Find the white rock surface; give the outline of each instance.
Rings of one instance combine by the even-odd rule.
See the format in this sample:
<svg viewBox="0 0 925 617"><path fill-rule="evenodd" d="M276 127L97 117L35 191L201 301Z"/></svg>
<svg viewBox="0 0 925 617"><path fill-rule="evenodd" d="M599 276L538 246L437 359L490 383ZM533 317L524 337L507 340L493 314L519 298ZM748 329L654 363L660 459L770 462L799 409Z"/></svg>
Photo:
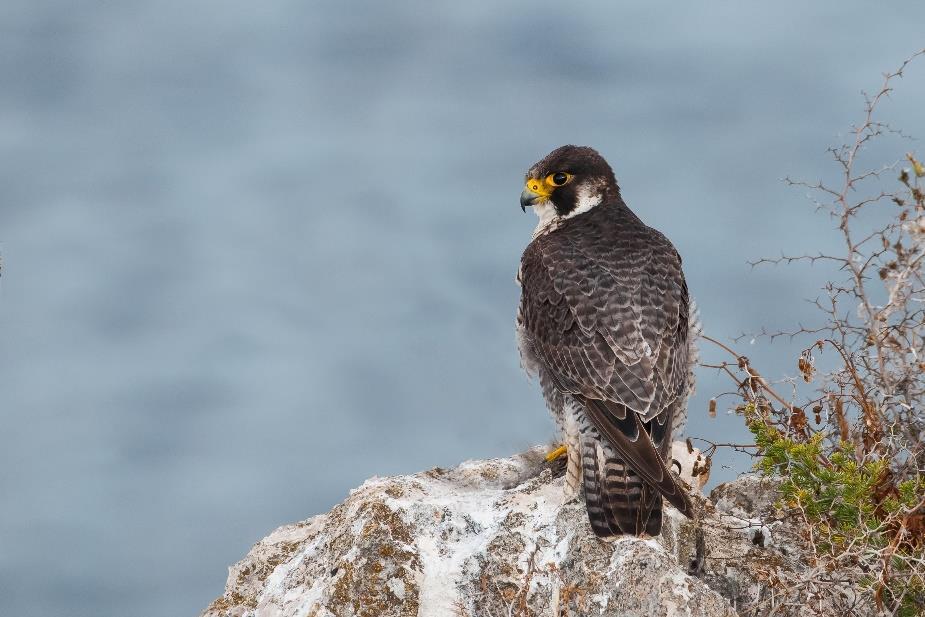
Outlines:
<svg viewBox="0 0 925 617"><path fill-rule="evenodd" d="M747 604L761 593L760 565L775 557L773 549L758 545L743 518L760 516L742 511L733 484L725 485L724 499L738 508L732 517L722 513L701 497L702 523L699 527L668 506L663 533L656 539L624 538L608 544L593 536L581 499L563 504L563 477L542 460L545 449L538 448L511 458L467 462L452 470L435 469L410 476L369 479L331 512L279 528L254 546L248 555L230 569L225 593L202 613L207 617L341 617L440 616L459 617L601 615L626 617L735 616L733 605Z"/></svg>

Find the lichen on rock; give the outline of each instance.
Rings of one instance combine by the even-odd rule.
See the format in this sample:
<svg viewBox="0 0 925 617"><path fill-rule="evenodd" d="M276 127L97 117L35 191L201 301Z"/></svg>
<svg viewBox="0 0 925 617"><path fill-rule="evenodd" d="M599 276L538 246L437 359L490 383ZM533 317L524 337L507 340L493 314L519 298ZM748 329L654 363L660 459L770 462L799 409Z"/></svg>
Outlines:
<svg viewBox="0 0 925 617"><path fill-rule="evenodd" d="M207 617L339 617L444 616L459 617L601 615L668 617L679 615L731 616L761 593L760 564L779 558L774 548L754 543L754 536L740 530L742 520L761 515L741 510L750 500L736 496L735 482L722 487L724 510L699 497L700 523L684 518L668 505L663 532L658 538L624 538L604 543L593 535L581 499L563 503L563 477L543 461L543 449L537 448L510 458L466 462L451 470L436 469L412 475L368 480L328 513L280 528L256 544L246 557L230 569L226 592L202 613Z"/></svg>

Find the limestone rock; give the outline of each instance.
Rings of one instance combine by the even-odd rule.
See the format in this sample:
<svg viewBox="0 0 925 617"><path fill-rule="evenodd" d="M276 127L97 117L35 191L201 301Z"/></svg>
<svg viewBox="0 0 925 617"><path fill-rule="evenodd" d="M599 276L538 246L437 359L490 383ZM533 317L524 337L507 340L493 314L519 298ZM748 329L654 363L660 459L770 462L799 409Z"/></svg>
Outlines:
<svg viewBox="0 0 925 617"><path fill-rule="evenodd" d="M467 462L451 470L435 469L408 476L370 479L328 513L281 527L256 544L245 558L231 568L225 592L202 613L207 617L341 617L442 616L459 617L601 615L626 617L733 616L736 608L754 602L762 590L761 564L780 558L771 544L756 543L754 529L768 529L745 498L736 496L735 483L726 484L720 502L741 508L735 512L722 510L700 496L701 522L697 525L666 505L664 530L658 538L624 538L608 543L593 536L581 499L563 503L563 478L543 460L544 449L537 448L511 458ZM751 491L750 479L740 484Z"/></svg>

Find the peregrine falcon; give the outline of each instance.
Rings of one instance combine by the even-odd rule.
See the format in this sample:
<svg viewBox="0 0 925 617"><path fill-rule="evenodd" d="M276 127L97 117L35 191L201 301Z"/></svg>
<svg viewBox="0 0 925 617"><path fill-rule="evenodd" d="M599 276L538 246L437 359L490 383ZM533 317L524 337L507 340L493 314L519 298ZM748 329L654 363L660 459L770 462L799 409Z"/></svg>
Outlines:
<svg viewBox="0 0 925 617"><path fill-rule="evenodd" d="M568 145L556 149L529 169L520 202L522 209L532 206L540 221L523 255L517 280L522 289L516 323L518 344L526 372L538 375L544 398L563 436L567 455L566 494L573 498L583 486L590 523L597 537L608 538L623 534L658 535L662 521L662 496L689 518L694 515L690 499L666 463L671 451L672 429L685 413L690 371L689 327L691 306L678 252L665 236L644 224L624 203L612 169L593 148Z"/></svg>

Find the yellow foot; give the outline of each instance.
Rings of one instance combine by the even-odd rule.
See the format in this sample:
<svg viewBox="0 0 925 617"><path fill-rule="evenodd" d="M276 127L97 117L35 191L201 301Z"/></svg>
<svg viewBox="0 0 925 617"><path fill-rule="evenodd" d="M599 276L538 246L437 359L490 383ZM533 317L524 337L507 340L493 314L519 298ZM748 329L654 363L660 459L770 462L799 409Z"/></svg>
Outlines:
<svg viewBox="0 0 925 617"><path fill-rule="evenodd" d="M564 444L546 455L545 460L548 462L552 462L566 455L567 451L567 448Z"/></svg>

